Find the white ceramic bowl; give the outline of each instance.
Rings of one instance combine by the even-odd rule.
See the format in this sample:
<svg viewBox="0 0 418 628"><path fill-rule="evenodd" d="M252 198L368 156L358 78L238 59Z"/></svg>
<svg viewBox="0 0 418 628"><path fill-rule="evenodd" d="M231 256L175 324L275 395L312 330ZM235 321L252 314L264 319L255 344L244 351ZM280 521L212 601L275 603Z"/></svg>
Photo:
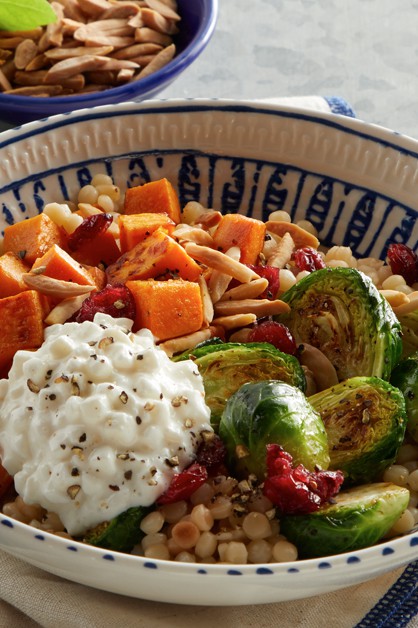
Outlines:
<svg viewBox="0 0 418 628"><path fill-rule="evenodd" d="M0 137L0 190L2 227L41 211L45 202L69 198L96 173L107 171L121 187L167 176L177 187L182 204L192 200L229 211L241 211L262 219L275 209L287 209L294 219L308 218L317 226L323 243L350 245L357 255L384 257L388 241L404 242L416 250L418 237L418 142L355 119L299 109L225 101L200 101L153 102L103 107L62 115L3 133ZM103 550L53 536L0 515L0 548L59 576L105 590L151 600L202 605L250 604L283 601L316 595L358 583L418 559L418 532L356 552L290 563L245 566L190 564L152 560Z"/></svg>

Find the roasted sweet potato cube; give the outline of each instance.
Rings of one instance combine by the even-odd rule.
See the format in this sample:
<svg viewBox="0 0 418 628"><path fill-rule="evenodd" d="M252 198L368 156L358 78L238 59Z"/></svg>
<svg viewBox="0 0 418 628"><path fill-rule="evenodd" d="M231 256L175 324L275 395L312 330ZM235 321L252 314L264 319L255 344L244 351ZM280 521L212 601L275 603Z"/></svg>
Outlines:
<svg viewBox="0 0 418 628"><path fill-rule="evenodd" d="M266 226L262 221L238 214L226 214L222 218L214 234L214 240L217 248L223 252L234 246L239 247L241 252L240 261L246 264L255 264L259 255L263 248L266 231Z"/></svg>
<svg viewBox="0 0 418 628"><path fill-rule="evenodd" d="M128 281L126 285L134 297L136 308L136 317L134 323L134 329L149 328L158 341L162 341L195 332L201 328L203 321L203 309L200 289L197 283L185 281L180 279L163 281L153 280L144 280Z"/></svg>
<svg viewBox="0 0 418 628"><path fill-rule="evenodd" d="M65 246L66 237L62 229L55 224L46 214L42 213L34 217L16 223L5 228L4 234L3 247L4 252L12 252L19 256L26 264L32 265L36 259L44 254L55 244L61 247Z"/></svg>
<svg viewBox="0 0 418 628"><path fill-rule="evenodd" d="M124 283L129 280L154 278L168 274L187 280L196 281L201 273L201 268L186 252L184 248L162 230L157 229L154 233L125 253L113 264L108 267L106 271L108 282L112 284L119 283Z"/></svg>
<svg viewBox="0 0 418 628"><path fill-rule="evenodd" d="M92 276L81 264L76 261L67 253L57 245L53 245L44 255L36 260L32 267L32 271L38 269L42 269L42 274L63 281L72 282L83 285L96 285Z"/></svg>
<svg viewBox="0 0 418 628"><path fill-rule="evenodd" d="M119 218L120 240L122 254L131 249L137 244L141 242L152 233L158 229L162 230L170 236L175 228L175 224L167 214L163 213L159 214L155 213L142 213L138 214L122 215Z"/></svg>
<svg viewBox="0 0 418 628"><path fill-rule="evenodd" d="M180 221L180 205L178 197L172 185L166 178L165 178L127 189L125 194L124 209L124 214L153 213L166 213L177 225Z"/></svg>
<svg viewBox="0 0 418 628"><path fill-rule="evenodd" d="M28 268L16 253L8 252L0 256L0 298L12 296L28 289L28 287L22 278L23 274L28 272Z"/></svg>
<svg viewBox="0 0 418 628"><path fill-rule="evenodd" d="M0 371L10 367L13 357L18 350L31 350L39 348L43 342L44 336L44 325L43 321L49 310L48 300L36 290L27 290L16 295L0 299L0 328L2 332L0 336Z"/></svg>

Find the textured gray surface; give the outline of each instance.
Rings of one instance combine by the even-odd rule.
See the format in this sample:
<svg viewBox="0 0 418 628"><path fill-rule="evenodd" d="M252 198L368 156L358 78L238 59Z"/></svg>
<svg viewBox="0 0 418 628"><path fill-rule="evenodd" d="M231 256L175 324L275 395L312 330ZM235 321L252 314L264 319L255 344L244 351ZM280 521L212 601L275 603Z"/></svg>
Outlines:
<svg viewBox="0 0 418 628"><path fill-rule="evenodd" d="M160 95L165 98L186 97L207 97L244 99L310 95L337 96L344 98L351 104L360 118L418 138L418 73L417 69L418 43L416 33L418 21L418 2L413 0L297 0L219 0L220 6L219 18L215 34L200 58L173 84Z"/></svg>

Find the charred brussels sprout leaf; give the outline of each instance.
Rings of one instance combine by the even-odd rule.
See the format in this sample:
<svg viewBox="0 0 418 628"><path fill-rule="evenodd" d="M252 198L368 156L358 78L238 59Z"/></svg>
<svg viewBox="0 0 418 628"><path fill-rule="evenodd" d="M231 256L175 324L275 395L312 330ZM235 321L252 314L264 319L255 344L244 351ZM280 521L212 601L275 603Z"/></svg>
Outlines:
<svg viewBox="0 0 418 628"><path fill-rule="evenodd" d="M333 499L333 503L307 515L293 515L282 517L280 521L280 529L287 539L297 546L300 558L313 558L357 550L375 544L387 533L408 505L409 499L409 490L390 483L376 483L342 491Z"/></svg>
<svg viewBox="0 0 418 628"><path fill-rule="evenodd" d="M390 306L366 275L354 269L346 268L326 268L311 273L282 295L282 300L288 303L291 309L289 313L281 315L277 318L289 327L297 343L307 343L320 349L335 367L339 381L359 375L380 377L388 380L394 366L399 360L402 350L400 325Z"/></svg>
<svg viewBox="0 0 418 628"><path fill-rule="evenodd" d="M219 433L228 451L229 463L240 477L245 477L251 472L261 479L265 476L266 465L266 445L271 444L278 444L292 456L295 465L300 463L310 470L314 469L316 465L326 469L329 463L329 459L326 432L320 416L312 407L302 392L297 388L281 381L271 380L245 384L229 398L221 419Z"/></svg>
<svg viewBox="0 0 418 628"><path fill-rule="evenodd" d="M140 526L141 520L150 512L150 508L144 507L132 507L109 521L100 524L87 532L83 540L87 543L96 546L116 551L125 552L130 552L143 536Z"/></svg>
<svg viewBox="0 0 418 628"><path fill-rule="evenodd" d="M214 429L218 428L220 418L228 398L245 383L273 379L281 380L297 387L305 391L305 377L301 366L296 358L280 351L270 343L233 343L213 344L197 347L190 352L183 359L190 357L196 364L203 379L206 402L211 411L211 422Z"/></svg>
<svg viewBox="0 0 418 628"><path fill-rule="evenodd" d="M343 471L348 484L358 484L372 481L378 478L385 468L394 462L399 448L403 440L407 421L403 396L399 390L384 380L374 377L354 377L309 397L309 402L321 416L327 433L330 459L330 469Z"/></svg>
<svg viewBox="0 0 418 628"><path fill-rule="evenodd" d="M398 387L404 396L406 408L407 420L407 431L414 441L418 443L418 351L416 353L401 361L394 370L391 377L391 382L394 386Z"/></svg>

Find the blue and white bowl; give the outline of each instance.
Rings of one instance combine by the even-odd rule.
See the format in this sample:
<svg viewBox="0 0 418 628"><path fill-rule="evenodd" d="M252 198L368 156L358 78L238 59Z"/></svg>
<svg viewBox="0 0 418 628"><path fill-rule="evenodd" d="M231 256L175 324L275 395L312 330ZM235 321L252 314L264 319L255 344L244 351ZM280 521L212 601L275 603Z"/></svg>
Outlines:
<svg viewBox="0 0 418 628"><path fill-rule="evenodd" d="M264 220L272 210L287 209L294 219L309 219L317 228L323 243L349 245L358 256L384 257L389 242L402 242L417 250L418 232L418 142L385 129L347 117L287 107L228 101L196 100L122 104L79 111L23 126L0 135L0 178L1 228L38 213L48 201L69 199L97 173L107 172L121 188L166 176L177 188L182 204L195 199L207 207L245 213ZM316 595L362 582L418 559L418 531L356 552L290 563L238 566L193 564L150 560L95 548L44 533L0 514L0 548L54 574L97 588L144 599L187 604L229 605L277 602Z"/></svg>

